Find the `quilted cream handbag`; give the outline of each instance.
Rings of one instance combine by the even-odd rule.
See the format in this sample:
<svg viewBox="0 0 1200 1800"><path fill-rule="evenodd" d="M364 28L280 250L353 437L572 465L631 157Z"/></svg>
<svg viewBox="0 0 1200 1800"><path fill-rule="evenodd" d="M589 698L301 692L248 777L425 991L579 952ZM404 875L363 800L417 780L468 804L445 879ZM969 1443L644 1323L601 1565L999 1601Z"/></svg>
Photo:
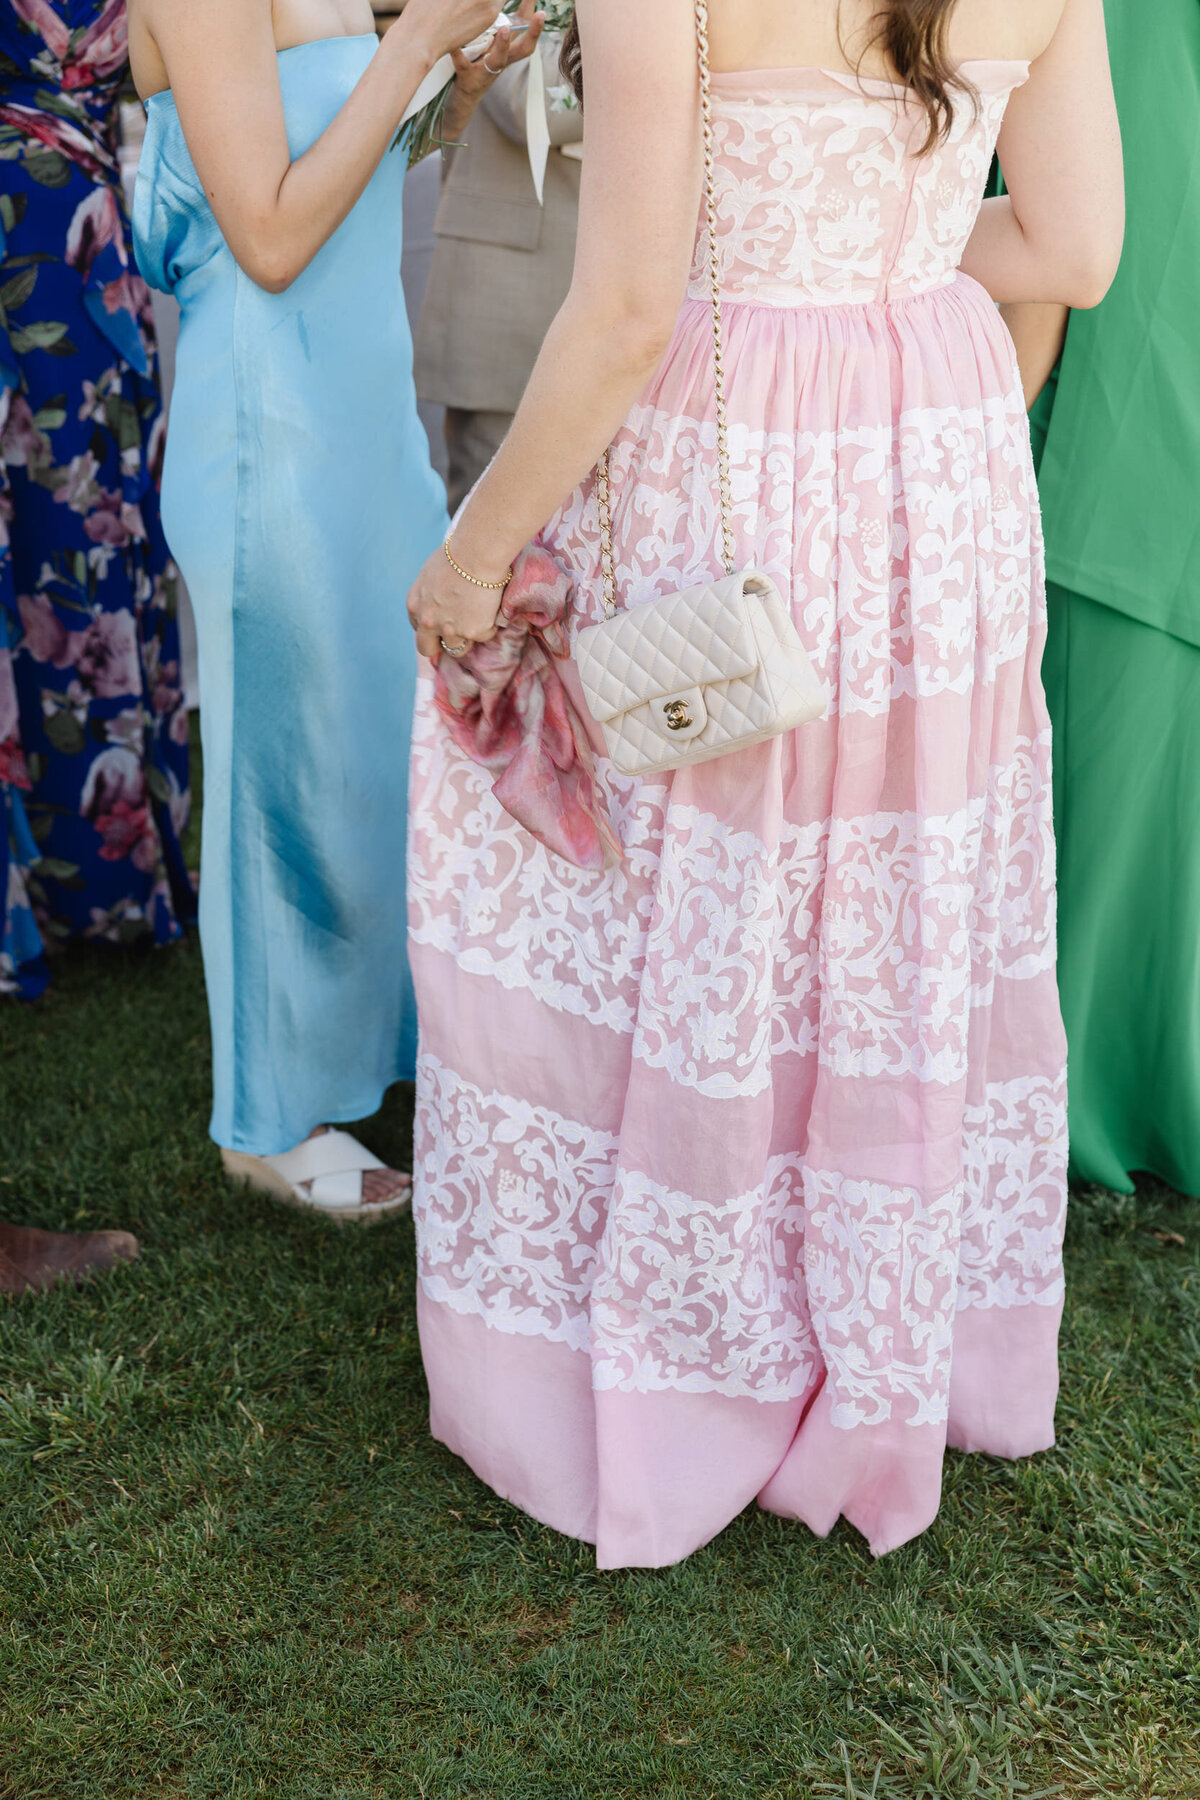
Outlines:
<svg viewBox="0 0 1200 1800"><path fill-rule="evenodd" d="M715 363L716 420L724 576L624 611L617 610L607 451L599 463L597 488L601 530L601 562L606 619L576 632L573 651L589 710L602 731L612 763L625 775L655 775L744 749L823 716L828 701L774 581L758 571L735 572L714 177L714 145L707 29L707 0L696 0Z"/></svg>

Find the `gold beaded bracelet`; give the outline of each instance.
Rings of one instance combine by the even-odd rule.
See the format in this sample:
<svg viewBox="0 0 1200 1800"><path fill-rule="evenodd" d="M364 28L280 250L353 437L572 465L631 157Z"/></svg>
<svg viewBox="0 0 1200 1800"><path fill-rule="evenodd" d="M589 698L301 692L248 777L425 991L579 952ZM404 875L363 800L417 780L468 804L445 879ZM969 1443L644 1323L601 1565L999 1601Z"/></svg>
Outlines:
<svg viewBox="0 0 1200 1800"><path fill-rule="evenodd" d="M444 554L452 567L460 577L472 585L485 590L497 590L505 588L513 578L514 570L511 565L505 575L500 581L484 581L470 574L456 561L450 549L450 540L446 539L443 545Z"/></svg>

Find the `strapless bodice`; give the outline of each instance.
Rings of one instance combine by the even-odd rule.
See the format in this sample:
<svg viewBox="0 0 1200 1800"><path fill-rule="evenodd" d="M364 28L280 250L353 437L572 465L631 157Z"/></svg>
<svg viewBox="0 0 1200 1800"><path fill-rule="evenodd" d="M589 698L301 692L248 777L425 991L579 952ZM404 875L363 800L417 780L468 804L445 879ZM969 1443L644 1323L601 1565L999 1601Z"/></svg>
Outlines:
<svg viewBox="0 0 1200 1800"><path fill-rule="evenodd" d="M921 156L927 125L926 113L895 83L819 69L776 70L719 75L713 80L718 240L723 295L730 301L774 307L859 305L904 298L945 286L953 280L978 214L1008 98L1029 75L1026 62L968 62L961 70L975 91L956 94L955 120L946 141ZM708 240L702 212L690 290L697 299L708 296Z"/></svg>
<svg viewBox="0 0 1200 1800"><path fill-rule="evenodd" d="M133 213L134 235L139 267L151 287L176 292L191 274L214 262L233 264L188 148L170 90L152 96L147 105L147 130L141 156ZM279 52L278 67L291 158L298 158L320 137L343 106L379 48L375 34L326 38ZM357 234L360 280L376 265L381 280L394 281L402 244L402 194L406 159L397 151L386 156L347 223L332 242ZM327 245L317 261L339 254Z"/></svg>

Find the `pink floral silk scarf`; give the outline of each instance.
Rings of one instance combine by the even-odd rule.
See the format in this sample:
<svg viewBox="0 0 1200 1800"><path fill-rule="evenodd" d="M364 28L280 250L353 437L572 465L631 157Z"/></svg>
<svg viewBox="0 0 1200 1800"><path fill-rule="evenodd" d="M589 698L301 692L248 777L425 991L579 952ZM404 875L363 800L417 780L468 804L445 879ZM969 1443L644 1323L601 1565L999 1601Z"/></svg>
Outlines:
<svg viewBox="0 0 1200 1800"><path fill-rule="evenodd" d="M568 618L575 585L543 547L531 543L518 558L503 597L495 639L472 647L459 661L443 654L436 666L435 703L459 748L495 777L492 790L499 804L546 848L581 868L601 870L621 860L622 852L596 779L591 745L559 670L570 654Z"/></svg>

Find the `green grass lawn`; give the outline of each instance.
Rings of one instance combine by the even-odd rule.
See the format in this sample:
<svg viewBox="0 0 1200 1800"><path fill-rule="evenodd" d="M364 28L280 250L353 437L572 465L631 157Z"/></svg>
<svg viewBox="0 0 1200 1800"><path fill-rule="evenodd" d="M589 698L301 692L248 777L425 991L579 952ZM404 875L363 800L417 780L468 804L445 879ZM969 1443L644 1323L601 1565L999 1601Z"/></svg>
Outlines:
<svg viewBox="0 0 1200 1800"><path fill-rule="evenodd" d="M5 1800L242 1800L442 1800L607 1800L611 1797L924 1800L926 1796L1200 1796L1200 1407L1200 1216L1162 1191L1079 1197L1072 1219L1059 1449L1020 1466L951 1455L941 1516L924 1538L878 1563L845 1525L827 1542L752 1509L681 1568L598 1575L590 1552L503 1505L429 1437L414 1314L414 1233L407 1217L367 1231L329 1226L225 1188L206 1136L208 1053L199 950L192 944L145 956L81 949L58 963L52 992L35 1010L0 1003L0 1213L56 1227L124 1225L143 1239L142 1261L80 1291L0 1302L0 1795ZM400 1090L362 1135L388 1158L407 1160L410 1099Z"/></svg>

